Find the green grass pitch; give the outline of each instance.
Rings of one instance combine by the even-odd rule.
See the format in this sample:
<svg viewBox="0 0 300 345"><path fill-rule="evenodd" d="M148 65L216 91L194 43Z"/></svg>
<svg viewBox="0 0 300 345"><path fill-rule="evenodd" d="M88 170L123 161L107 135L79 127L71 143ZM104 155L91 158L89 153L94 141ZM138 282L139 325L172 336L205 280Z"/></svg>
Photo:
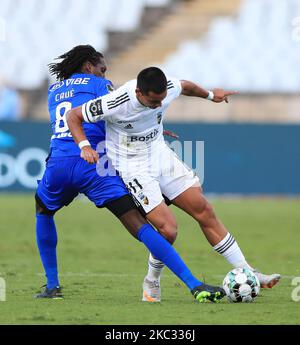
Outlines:
<svg viewBox="0 0 300 345"><path fill-rule="evenodd" d="M237 200L217 199L212 201L218 215L235 237L250 263L264 272L282 273L281 283L270 290L263 290L253 304L230 304L225 299L219 304L197 304L184 284L167 269L164 270L162 281L162 302L158 304L148 304L141 301L141 286L147 267L148 254L143 245L130 236L117 220L107 211L98 209L88 202L77 200L71 205L57 213L56 220L59 241L58 247L59 272L65 300L37 300L32 297L45 282L35 242L34 200L32 195L2 195L0 197L1 220L0 225L0 276L6 280L6 301L0 301L0 324L108 324L117 325L136 324L158 325L249 324L300 324L300 303L292 300L292 291L297 287L292 285L292 278L300 276L300 225L299 200L285 199L247 199ZM221 284L223 277L232 267L218 254L214 252L193 220L182 212L174 208L179 225L179 233L175 247L196 276L212 284ZM295 295L300 298L299 288Z"/></svg>

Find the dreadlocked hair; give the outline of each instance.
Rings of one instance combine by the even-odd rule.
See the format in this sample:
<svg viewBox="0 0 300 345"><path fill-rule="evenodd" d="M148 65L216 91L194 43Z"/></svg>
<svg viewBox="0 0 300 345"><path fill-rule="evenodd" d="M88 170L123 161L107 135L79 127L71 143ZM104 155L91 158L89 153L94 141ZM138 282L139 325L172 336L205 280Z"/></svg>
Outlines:
<svg viewBox="0 0 300 345"><path fill-rule="evenodd" d="M58 80L61 81L69 78L73 74L82 70L83 64L87 61L94 65L94 66L100 62L100 58L104 58L103 54L95 50L92 46L88 45L80 45L75 47L68 52L62 55L54 60L62 59L62 61L57 63L52 63L48 64L50 73L51 75L55 75Z"/></svg>

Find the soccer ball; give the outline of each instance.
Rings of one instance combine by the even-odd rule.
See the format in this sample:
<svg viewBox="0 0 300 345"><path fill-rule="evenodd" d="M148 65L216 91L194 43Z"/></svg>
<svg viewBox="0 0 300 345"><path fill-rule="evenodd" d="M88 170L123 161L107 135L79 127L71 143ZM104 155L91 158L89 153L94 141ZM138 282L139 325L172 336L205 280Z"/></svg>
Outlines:
<svg viewBox="0 0 300 345"><path fill-rule="evenodd" d="M258 279L254 273L250 270L246 268L237 268L230 271L225 277L223 281L223 287L226 293L227 297L230 302L253 302L253 301L259 293L260 289L260 284Z"/></svg>

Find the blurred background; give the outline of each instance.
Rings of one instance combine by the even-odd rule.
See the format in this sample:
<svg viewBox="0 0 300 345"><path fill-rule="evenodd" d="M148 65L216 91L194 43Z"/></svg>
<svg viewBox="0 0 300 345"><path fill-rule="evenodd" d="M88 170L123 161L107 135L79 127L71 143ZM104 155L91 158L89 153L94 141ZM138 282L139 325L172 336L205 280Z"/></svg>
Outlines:
<svg viewBox="0 0 300 345"><path fill-rule="evenodd" d="M205 141L205 166L204 189L206 193L248 195L300 195L300 189L300 67L300 0L59 0L1 0L0 17L0 192L15 191L34 191L37 179L42 175L50 141L50 127L47 106L47 88L54 80L49 76L47 65L55 58L79 44L91 44L105 55L108 68L107 77L117 86L135 77L142 68L155 65L161 67L168 75L197 82L207 89L218 87L239 91L238 95L231 98L229 104L220 104L189 97L181 97L173 103L166 116L165 127L179 133L180 140Z"/></svg>

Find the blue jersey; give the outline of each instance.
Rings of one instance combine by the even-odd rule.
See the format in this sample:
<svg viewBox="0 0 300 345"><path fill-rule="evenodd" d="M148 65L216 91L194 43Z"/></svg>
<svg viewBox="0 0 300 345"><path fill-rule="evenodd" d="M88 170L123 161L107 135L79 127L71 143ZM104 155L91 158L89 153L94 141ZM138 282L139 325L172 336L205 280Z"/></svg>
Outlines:
<svg viewBox="0 0 300 345"><path fill-rule="evenodd" d="M115 200L129 194L126 187L120 177L116 174L111 174L109 169L106 174L100 175L97 170L97 166L89 164L80 158L80 151L73 139L67 125L66 118L66 113L72 108L81 105L90 100L106 94L113 89L111 82L104 78L97 77L90 74L73 74L70 78L55 84L50 87L48 93L48 103L52 129L53 133L51 140L51 148L50 157L47 161L46 168L42 180L37 182L39 182L36 195L40 201L48 210L55 211L68 204L80 193L84 193L97 207L104 207L109 201ZM105 124L103 120L95 124L83 124L86 135L94 150L99 142L104 142L105 138Z"/></svg>
<svg viewBox="0 0 300 345"><path fill-rule="evenodd" d="M50 148L52 157L76 156L80 155L80 151L77 145L76 145L68 128L66 120L66 113L72 108L79 106L88 101L104 95L112 90L112 84L109 80L89 74L73 74L70 78L54 84L49 87L48 94L48 107L50 115L51 125L53 134L51 138L51 143ZM100 121L96 124L83 123L83 126L85 133L93 148L96 149L97 144L105 140L105 125L104 121Z"/></svg>

